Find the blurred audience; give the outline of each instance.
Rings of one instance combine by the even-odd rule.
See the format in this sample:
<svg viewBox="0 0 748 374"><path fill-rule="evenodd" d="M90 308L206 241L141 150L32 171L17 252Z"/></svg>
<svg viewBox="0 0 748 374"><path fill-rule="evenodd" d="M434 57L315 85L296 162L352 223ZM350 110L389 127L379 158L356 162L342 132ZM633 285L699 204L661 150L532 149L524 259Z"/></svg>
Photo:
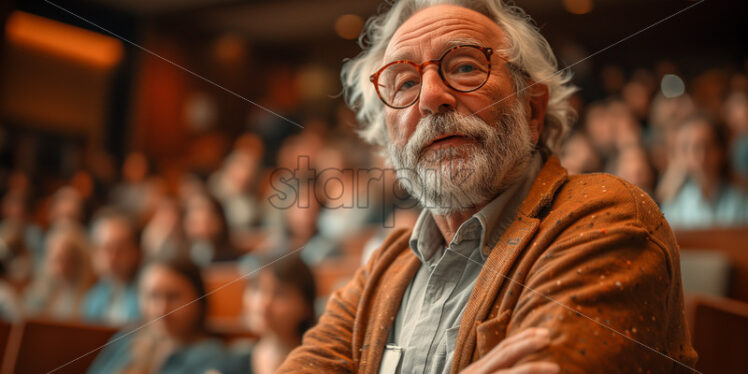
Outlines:
<svg viewBox="0 0 748 374"><path fill-rule="evenodd" d="M136 320L140 317L137 294L137 278L142 257L142 253L138 244L136 228L130 216L116 208L106 207L99 211L92 224L91 235L94 248L93 253L95 267L99 280L87 294L85 302L85 316L87 320L117 325Z"/></svg>
<svg viewBox="0 0 748 374"><path fill-rule="evenodd" d="M170 374L185 373L204 374L209 370L214 369L228 358L221 341L208 335L206 327L206 309L205 288L199 267L183 257L172 257L169 259L155 260L149 264L143 272L139 292L141 311L146 323L142 328L126 329L114 336L98 356L87 372L91 374L106 373L153 373Z"/></svg>

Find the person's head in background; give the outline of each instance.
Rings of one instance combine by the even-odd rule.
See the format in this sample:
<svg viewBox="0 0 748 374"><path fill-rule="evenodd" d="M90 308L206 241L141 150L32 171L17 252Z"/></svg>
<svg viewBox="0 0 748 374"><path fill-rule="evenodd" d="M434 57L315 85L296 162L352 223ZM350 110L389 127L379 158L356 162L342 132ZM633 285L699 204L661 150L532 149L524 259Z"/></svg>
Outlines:
<svg viewBox="0 0 748 374"><path fill-rule="evenodd" d="M254 263L255 269L245 288L244 299L245 318L249 329L258 335L260 339L289 351L302 342L301 338L305 331L316 323L315 305L316 293L315 279L310 268L297 255L292 255L279 259L267 256Z"/></svg>
<svg viewBox="0 0 748 374"><path fill-rule="evenodd" d="M650 149L653 165L660 174L666 169L675 147L675 135L680 124L694 114L695 108L693 102L689 96L684 94L673 98L667 98L660 92L653 100L649 117L650 135L648 148Z"/></svg>
<svg viewBox="0 0 748 374"><path fill-rule="evenodd" d="M586 134L582 131L575 131L564 143L560 157L561 164L565 167L570 175L574 175L593 172L598 172L602 170L603 166L602 160L591 143Z"/></svg>
<svg viewBox="0 0 748 374"><path fill-rule="evenodd" d="M94 256L96 269L100 277L116 284L128 284L134 281L139 269L142 257L142 252L138 244L138 236L137 229L130 216L113 208L107 207L101 209L94 218L91 229L91 235L94 248Z"/></svg>
<svg viewBox="0 0 748 374"><path fill-rule="evenodd" d="M653 195L656 178L654 169L651 165L647 152L643 147L637 146L631 146L625 148L619 152L618 157L612 161L608 168L610 172L632 183L651 195Z"/></svg>
<svg viewBox="0 0 748 374"><path fill-rule="evenodd" d="M283 214L283 223L285 231L289 239L289 247L293 250L302 246L318 233L318 225L319 217L322 207L321 203L316 197L314 191L314 187L311 183L300 181L299 187L299 191L310 191L309 195L303 194L299 194L296 201L287 208L282 210Z"/></svg>
<svg viewBox="0 0 748 374"><path fill-rule="evenodd" d="M742 135L748 134L748 96L745 92L739 91L735 91L728 96L723 105L723 117L732 137L736 138Z"/></svg>
<svg viewBox="0 0 748 374"><path fill-rule="evenodd" d="M649 89L645 83L635 80L626 83L622 90L621 95L626 104L631 110L638 120L644 120L648 117L651 98Z"/></svg>
<svg viewBox="0 0 748 374"><path fill-rule="evenodd" d="M144 154L140 152L132 152L127 155L122 167L122 178L125 183L143 183L148 175L149 169L148 160Z"/></svg>
<svg viewBox="0 0 748 374"><path fill-rule="evenodd" d="M80 193L74 188L66 185L55 192L51 199L48 216L48 221L50 226L62 222L68 222L81 223L84 218L84 201Z"/></svg>
<svg viewBox="0 0 748 374"><path fill-rule="evenodd" d="M201 275L200 268L184 256L169 256L156 258L145 267L140 278L139 289L139 304L145 320L151 323L148 328L158 336L183 344L191 343L207 336L206 329L206 320L207 306L205 286Z"/></svg>
<svg viewBox="0 0 748 374"><path fill-rule="evenodd" d="M18 289L23 288L30 281L33 274L34 266L34 259L31 250L25 240L22 223L8 220L0 223L0 267L4 268L0 273L0 281L7 281Z"/></svg>
<svg viewBox="0 0 748 374"><path fill-rule="evenodd" d="M596 102L589 105L586 111L583 123L584 132L587 134L587 138L594 149L598 154L604 157L610 157L615 153L616 147L616 133L615 122L611 118L607 110L607 102Z"/></svg>
<svg viewBox="0 0 748 374"><path fill-rule="evenodd" d="M189 247L189 254L193 261L202 265L215 261L232 260L236 258L236 254L231 243L229 228L225 214L221 205L214 197L207 193L191 195L185 203L183 224L184 230Z"/></svg>
<svg viewBox="0 0 748 374"><path fill-rule="evenodd" d="M176 255L183 248L184 240L184 234L182 224L182 210L177 200L173 198L165 196L160 196L154 205L154 210L146 224L141 235L140 242L145 258L150 259L161 256Z"/></svg>
<svg viewBox="0 0 748 374"><path fill-rule="evenodd" d="M29 217L29 198L27 192L20 190L9 190L3 195L2 202L1 215L0 220L3 222L12 222L16 224L22 225L26 223Z"/></svg>
<svg viewBox="0 0 748 374"><path fill-rule="evenodd" d="M260 155L243 148L235 150L228 155L224 162L222 169L221 192L229 196L249 193L256 182L256 179L259 172L260 162Z"/></svg>
<svg viewBox="0 0 748 374"><path fill-rule="evenodd" d="M46 239L46 254L42 276L50 282L58 283L67 287L79 288L82 293L90 286L94 276L90 255L90 246L85 235L78 226L67 223L61 223L52 228Z"/></svg>
<svg viewBox="0 0 748 374"><path fill-rule="evenodd" d="M704 196L708 197L717 192L721 183L725 182L727 178L726 157L727 138L723 126L704 115L697 115L685 121L677 131L675 139L676 145L673 162L685 172L690 179L699 185Z"/></svg>

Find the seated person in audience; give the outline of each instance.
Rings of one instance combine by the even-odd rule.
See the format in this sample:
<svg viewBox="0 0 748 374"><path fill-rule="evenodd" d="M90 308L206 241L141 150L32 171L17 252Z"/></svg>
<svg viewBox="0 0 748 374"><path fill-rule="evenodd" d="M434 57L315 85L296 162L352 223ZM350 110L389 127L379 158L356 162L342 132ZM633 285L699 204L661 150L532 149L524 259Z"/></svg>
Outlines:
<svg viewBox="0 0 748 374"><path fill-rule="evenodd" d="M205 289L200 270L194 263L183 257L172 257L167 259L157 259L150 263L142 273L139 295L141 310L146 323L135 329L122 331L113 337L88 370L89 374L139 373L184 374L205 374L229 357L220 341L209 336L205 324L207 304L205 297Z"/></svg>
<svg viewBox="0 0 748 374"><path fill-rule="evenodd" d="M302 334L316 322L314 305L316 294L314 277L309 267L295 254L281 259L269 256L259 262L258 271L246 270L252 276L248 281L244 296L245 317L249 329L259 337L258 341L246 350L240 359L227 362L219 371L224 374L235 372L261 374L274 373L292 349L301 344Z"/></svg>
<svg viewBox="0 0 748 374"><path fill-rule="evenodd" d="M0 237L0 321L15 321L19 319L21 315L21 309L16 291L12 281L8 275L8 269L11 265L13 258L13 252L6 238Z"/></svg>
<svg viewBox="0 0 748 374"><path fill-rule="evenodd" d="M680 182L678 188L670 188L677 193L670 198L663 201L662 210L671 225L675 228L702 228L716 226L748 225L748 195L729 180L726 158L727 141L724 128L707 117L697 115L683 123L676 133L676 147L673 151L674 155L664 179L671 183Z"/></svg>
<svg viewBox="0 0 748 374"><path fill-rule="evenodd" d="M206 265L212 262L237 260L238 254L231 242L229 227L223 208L216 198L206 193L195 193L186 200L183 224L186 237L189 247L189 257L198 264Z"/></svg>
<svg viewBox="0 0 748 374"><path fill-rule="evenodd" d="M9 229L15 234L20 236L19 240L23 243L26 250L23 251L29 256L22 261L24 262L33 261L32 265L34 269L40 268L43 260L44 234L41 228L32 222L30 209L31 201L29 192L25 190L9 190L3 197L0 203L0 211L2 214L2 221L0 224L0 230L4 232ZM19 265L13 264L9 274L12 277L23 276L31 276L29 266L25 264L21 266L23 274L19 274L17 269ZM19 258L14 256L14 263Z"/></svg>
<svg viewBox="0 0 748 374"><path fill-rule="evenodd" d="M5 264L5 280L17 290L21 290L26 287L31 280L34 273L40 271L35 265L36 255L40 255L44 249L43 245L37 253L33 253L24 234L24 226L18 222L4 221L0 226L0 256ZM38 268L41 268L42 264L40 262Z"/></svg>
<svg viewBox="0 0 748 374"><path fill-rule="evenodd" d="M93 282L93 272L89 255L89 248L85 235L75 223L60 223L51 230L46 241L46 255L42 271L27 289L23 298L24 310L27 315L49 317L57 319L77 319L81 317L84 297Z"/></svg>
<svg viewBox="0 0 748 374"><path fill-rule="evenodd" d="M129 322L139 318L137 291L137 277L142 255L137 240L137 236L135 227L129 216L122 212L109 208L104 208L96 217L92 225L92 241L94 245L94 258L99 280L86 297L84 314L87 320L112 324L120 324Z"/></svg>

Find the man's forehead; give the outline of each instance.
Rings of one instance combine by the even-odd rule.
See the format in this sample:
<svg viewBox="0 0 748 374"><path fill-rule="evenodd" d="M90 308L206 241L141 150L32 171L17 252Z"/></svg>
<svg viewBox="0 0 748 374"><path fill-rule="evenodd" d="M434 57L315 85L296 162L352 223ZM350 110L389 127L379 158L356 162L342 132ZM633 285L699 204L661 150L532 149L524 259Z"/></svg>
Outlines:
<svg viewBox="0 0 748 374"><path fill-rule="evenodd" d="M450 47L456 41L470 41L486 46L497 48L503 34L501 29L494 21L482 14L470 9L453 5L437 5L418 11L401 25L395 32L389 43L385 52L385 57L406 58L415 51L433 49L438 50Z"/></svg>

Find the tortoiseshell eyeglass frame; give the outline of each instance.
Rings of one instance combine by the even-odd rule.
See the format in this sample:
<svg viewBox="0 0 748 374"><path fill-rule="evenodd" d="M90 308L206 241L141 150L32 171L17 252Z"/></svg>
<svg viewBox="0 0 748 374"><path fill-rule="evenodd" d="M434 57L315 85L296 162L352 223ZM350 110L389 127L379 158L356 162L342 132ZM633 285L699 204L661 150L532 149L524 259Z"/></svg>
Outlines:
<svg viewBox="0 0 748 374"><path fill-rule="evenodd" d="M390 62L381 68L375 73L370 76L370 80L374 85L375 89L380 100L387 106L394 109L404 109L414 104L420 97L420 91L409 104L401 106L394 106L388 103L383 97L380 91L378 81L380 76L384 70L393 65L401 63L408 64L415 67L422 78L424 68L433 64L437 65L439 75L442 81L450 88L456 91L464 93L474 92L484 86L490 77L491 69L491 56L494 52L492 48L484 47L476 45L460 45L451 48L444 52L439 59L426 61L420 65L408 60L398 60ZM445 57L454 51L462 48L472 48L480 50L485 56L488 62L486 78L479 86L469 90L461 90L454 87L445 79L441 63Z"/></svg>

